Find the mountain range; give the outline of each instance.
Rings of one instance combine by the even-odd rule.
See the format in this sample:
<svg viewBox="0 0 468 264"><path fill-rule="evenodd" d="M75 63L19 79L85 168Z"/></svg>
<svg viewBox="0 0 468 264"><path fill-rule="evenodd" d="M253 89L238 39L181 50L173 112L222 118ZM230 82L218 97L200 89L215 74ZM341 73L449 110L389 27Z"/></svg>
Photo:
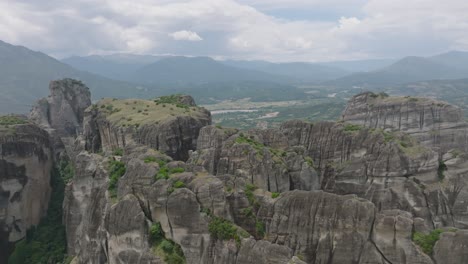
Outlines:
<svg viewBox="0 0 468 264"><path fill-rule="evenodd" d="M297 86L304 84L319 85L333 89L345 89L355 86L365 89L397 89L405 84L433 80L447 80L462 79L460 83L465 83L464 79L468 78L468 52L453 51L430 57L406 57L398 61L388 60L369 60L342 62L312 63L301 62L277 63L262 61L217 60L207 57L161 56L121 54L98 56L74 57L66 58L60 61L41 52L33 51L21 46L16 46L0 41L0 113L7 113L11 112L26 113L34 101L47 93L48 83L52 80L68 77L83 80L91 89L94 100L104 97L150 97L179 92L192 94L196 99L204 103L209 103L229 99L251 98L255 100L262 96L274 101L301 99L309 96Z"/></svg>
<svg viewBox="0 0 468 264"><path fill-rule="evenodd" d="M468 52L453 51L430 57L423 57L409 56L397 61L390 65L374 71L368 72L355 73L326 83L331 86L341 86L343 87L358 86L365 88L374 87L382 87L412 82L427 80L461 79L468 77Z"/></svg>
<svg viewBox="0 0 468 264"><path fill-rule="evenodd" d="M117 81L88 72L78 70L43 53L30 50L21 46L16 46L0 41L0 113L9 113L13 112L22 113L29 111L32 103L39 98L47 95L49 82L53 80L67 77L81 80L88 84L94 94L96 99L107 96L130 97L146 96L150 93L141 86L120 81Z"/></svg>

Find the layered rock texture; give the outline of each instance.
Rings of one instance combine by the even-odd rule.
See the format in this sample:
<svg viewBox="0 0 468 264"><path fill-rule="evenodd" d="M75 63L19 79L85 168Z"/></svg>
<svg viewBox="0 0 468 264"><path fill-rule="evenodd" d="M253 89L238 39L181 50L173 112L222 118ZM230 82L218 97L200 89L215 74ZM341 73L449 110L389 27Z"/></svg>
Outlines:
<svg viewBox="0 0 468 264"><path fill-rule="evenodd" d="M343 114L343 121L371 128L378 129L378 128L391 131L403 131L417 138L423 145L428 146L442 153L452 149L458 149L466 152L468 149L468 125L464 119L463 113L461 109L455 106L443 102L425 98L405 97L390 97L385 94L376 94L369 92L357 95L352 98Z"/></svg>
<svg viewBox="0 0 468 264"><path fill-rule="evenodd" d="M31 123L24 118L11 116L0 117L0 239L0 262L4 261L9 252L10 247L9 243L15 242L26 236L26 232L32 225L37 225L42 217L46 214L50 192L49 180L53 165L52 149L47 132L39 127Z"/></svg>
<svg viewBox="0 0 468 264"><path fill-rule="evenodd" d="M105 99L85 109L78 107L75 131L79 134L72 146L65 142L75 173L65 191L63 221L66 227L68 253L75 263L148 263L253 264L288 263L385 264L408 263L431 264L467 262L468 228L467 190L468 160L464 139L466 126L457 108L440 102L418 98L397 98L365 93L352 98L340 121L312 123L301 121L289 121L274 129L242 131L211 125L210 113L196 106L191 97L178 95L148 100L124 99ZM26 162L14 156L10 162L18 166ZM41 154L43 164L47 164L49 154ZM13 175L14 180L21 184L22 175ZM56 128L52 131L60 130L71 135L71 130ZM26 124L14 127L36 127Z"/></svg>
<svg viewBox="0 0 468 264"><path fill-rule="evenodd" d="M163 152L176 159L187 160L189 150L195 150L199 131L201 127L211 124L211 114L203 108L197 107L190 96L176 95L158 98L152 101L146 100L129 99L125 100L105 99L100 101L85 112L84 137L86 141L86 149L94 152L111 150L124 147L130 143L137 143L147 145Z"/></svg>
<svg viewBox="0 0 468 264"><path fill-rule="evenodd" d="M80 81L72 79L63 79L59 80L51 81L49 87L50 95L46 98L39 99L32 108L29 116L30 120L49 132L53 146L56 152L60 153L64 148L73 144L74 138L79 135L82 131L84 115L84 110L91 105L91 95L89 89Z"/></svg>
<svg viewBox="0 0 468 264"><path fill-rule="evenodd" d="M61 137L76 136L80 133L83 125L84 111L87 108L91 105L91 97L89 88L79 81L71 79L64 79L62 80L51 81L49 87L50 95L46 98L40 99L32 109L30 115L30 119L37 124L47 129L51 129L55 130L56 134Z"/></svg>

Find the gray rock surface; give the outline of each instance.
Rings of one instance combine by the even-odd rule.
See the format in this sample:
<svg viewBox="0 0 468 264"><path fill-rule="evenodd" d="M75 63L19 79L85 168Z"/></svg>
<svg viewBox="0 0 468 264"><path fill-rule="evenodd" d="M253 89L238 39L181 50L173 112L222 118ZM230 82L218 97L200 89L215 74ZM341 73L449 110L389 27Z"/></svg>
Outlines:
<svg viewBox="0 0 468 264"><path fill-rule="evenodd" d="M32 109L30 113L30 119L45 129L53 129L58 137L65 137L76 136L81 133L84 115L84 110L91 105L91 95L88 87L85 86L82 82L71 79L64 79L62 80L51 81L49 87L50 95L46 98L40 99Z"/></svg>
<svg viewBox="0 0 468 264"><path fill-rule="evenodd" d="M365 125L353 126L354 121L309 123L301 121L289 121L275 129L243 131L218 127L195 125L198 137L182 140L190 132L169 132L167 121L180 125L180 118L197 118L201 116L185 116L187 107L171 110L180 114L158 122L146 123L144 115L135 115L131 121L119 117L120 109L136 107L134 115L140 106L134 101L108 100L86 110L84 137L77 140L76 150L82 151L75 159L76 175L67 189L64 220L66 225L70 254L76 256L76 263L165 263L164 258L159 255L149 240L149 227L156 222L160 224L165 237L180 245L187 263L207 264L280 263L303 263L370 264L409 263L432 264L466 262L463 250L468 242L465 230L443 233L431 255L425 254L412 239L413 232L427 234L436 228L467 228L468 218L466 180L468 173L468 157L462 152L447 149L452 145L445 143L446 137L437 145L424 140L425 126L417 132L410 121L401 125L404 129ZM237 230L235 238L223 240L212 236L209 225L216 218L226 219ZM108 160L118 159L126 165L126 173L118 180L116 197L110 197ZM461 120L444 118L444 111L450 107L421 103L425 106L419 109L414 100L406 104L417 110L406 111L411 120L426 107L439 107L439 121L454 124ZM446 124L439 127L442 134L456 131L460 128ZM362 116L348 107L344 115L361 120ZM122 157L111 152L119 147L125 148ZM143 106L142 111L152 115L152 106ZM401 99L372 98L392 103ZM195 107L188 96L184 104ZM104 155L91 154L102 148ZM188 162L178 161L184 154ZM162 145L160 138L169 139ZM135 119L142 124L135 127ZM433 123L425 116L424 122Z"/></svg>
<svg viewBox="0 0 468 264"><path fill-rule="evenodd" d="M438 152L444 153L452 149L458 149L462 151L468 151L468 137L467 135L468 127L461 109L447 103L425 98L403 97L388 97L367 92L355 96L350 100L343 114L342 120L346 122L360 125L371 128L405 132L411 135L424 145L432 148Z"/></svg>
<svg viewBox="0 0 468 264"><path fill-rule="evenodd" d="M461 230L453 232L446 232L442 233L440 239L436 244L434 248L434 258L437 263L451 264L468 263L468 253L467 249L468 245L468 230Z"/></svg>
<svg viewBox="0 0 468 264"><path fill-rule="evenodd" d="M47 212L49 197L51 192L50 181L50 177L53 167L53 158L51 146L47 132L35 125L30 123L6 126L0 125L0 257L0 261L3 260L3 256L7 256L11 241L15 242L25 237L27 229L35 225L39 224L40 220Z"/></svg>
<svg viewBox="0 0 468 264"><path fill-rule="evenodd" d="M189 162L196 166L202 166L210 173L214 175L233 175L247 178L250 183L262 189L274 192L282 192L296 189L309 190L319 189L319 177L311 162L302 154L300 150L288 149L288 139L277 130L254 131L244 133L231 129L223 129L212 126L208 126L201 129L198 143L197 152L193 153Z"/></svg>
<svg viewBox="0 0 468 264"><path fill-rule="evenodd" d="M192 98L188 96L179 96L178 102L160 104L156 101L140 100L116 100L108 99L102 100L92 107L86 110L84 121L84 135L87 150L95 152L102 151L111 151L117 148L123 148L129 144L136 143L149 146L166 154L177 160L187 160L189 151L196 149L199 130L204 126L211 124L211 114L203 108L196 107Z"/></svg>

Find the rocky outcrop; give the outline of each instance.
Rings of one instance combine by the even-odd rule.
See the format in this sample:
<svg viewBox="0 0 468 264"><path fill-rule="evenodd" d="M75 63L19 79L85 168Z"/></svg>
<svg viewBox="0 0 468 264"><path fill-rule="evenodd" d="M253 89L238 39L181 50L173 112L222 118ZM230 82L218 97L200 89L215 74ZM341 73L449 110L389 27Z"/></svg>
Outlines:
<svg viewBox="0 0 468 264"><path fill-rule="evenodd" d="M428 234L437 227L453 231L447 227L466 228L467 219L465 180L468 168L468 159L463 152L448 151L443 155L432 145L421 142L419 133L353 124L347 121L310 123L301 121L286 122L277 129L242 131L212 126L201 127L198 138L183 143L184 128L176 136L161 128L182 119L206 120L189 99L181 103L177 96L151 101L107 99L86 110L84 137L78 140L75 150L81 151L75 158L76 175L68 187L64 205L69 251L77 263L166 263L168 258L151 237L154 226L161 229L161 236L172 245L180 248L187 263L228 264L253 263L356 263L360 264L419 263L464 263L463 247L468 243L463 230L443 233L432 253L425 247L424 251L413 240L413 234ZM116 178L111 174L116 163L124 167L123 174ZM454 248L457 256L449 257L449 248ZM179 161L184 155L188 157L187 162Z"/></svg>
<svg viewBox="0 0 468 264"><path fill-rule="evenodd" d="M108 181L108 174L102 157L96 154L82 153L76 157L74 162L75 166L75 175L70 184L68 184L65 191L63 221L66 227L68 254L79 256L80 263L101 263L105 260L107 255L106 251L107 245L104 244L107 234L103 228L105 223L104 219L110 204L107 200L106 192Z"/></svg>
<svg viewBox="0 0 468 264"><path fill-rule="evenodd" d="M59 137L73 137L78 135L82 129L84 114L84 110L91 105L91 97L89 88L79 81L71 79L64 79L62 80L51 81L49 87L50 95L46 98L40 99L32 109L30 115L31 120L47 130L54 130L54 133Z"/></svg>
<svg viewBox="0 0 468 264"><path fill-rule="evenodd" d="M464 263L468 263L468 252L466 249L468 246L468 230L462 230L458 231L454 230L456 231L451 231L442 233L440 238L436 244L434 248L434 258L437 263L452 264Z"/></svg>
<svg viewBox="0 0 468 264"><path fill-rule="evenodd" d="M86 149L94 152L103 151L111 151L117 148L123 148L130 143L137 143L149 146L162 152L178 160L187 160L189 150L196 150L199 130L204 126L211 124L211 114L203 108L196 107L192 98L188 96L168 96L153 101L132 99L124 100L104 99L85 112L84 137L86 141Z"/></svg>
<svg viewBox="0 0 468 264"><path fill-rule="evenodd" d="M430 147L443 154L452 149L457 149L463 151L468 151L468 125L464 120L464 116L462 110L455 106L443 102L425 98L403 97L389 97L384 94L375 94L370 92L366 92L355 96L350 100L343 114L342 119L345 122L360 125L371 128L388 130L393 131L401 131L411 135L424 145Z"/></svg>
<svg viewBox="0 0 468 264"><path fill-rule="evenodd" d="M202 166L211 174L220 176L225 175L243 176L247 178L250 183L262 189L273 192L282 192L296 189L307 190L315 190L320 188L319 177L313 166L313 161L303 155L303 149L299 148L289 148L288 139L281 132L274 130L255 130L247 132L240 132L236 130L219 128L212 126L208 126L203 128L200 132L197 151L193 153L189 162L196 166Z"/></svg>
<svg viewBox="0 0 468 264"><path fill-rule="evenodd" d="M25 237L28 229L33 226L39 224L41 218L46 214L51 190L50 183L50 176L52 172L53 164L52 151L47 132L35 125L25 120L16 118L19 123L7 125L0 124L0 240L0 262L4 260L3 257L8 256L10 245L9 243L15 242Z"/></svg>

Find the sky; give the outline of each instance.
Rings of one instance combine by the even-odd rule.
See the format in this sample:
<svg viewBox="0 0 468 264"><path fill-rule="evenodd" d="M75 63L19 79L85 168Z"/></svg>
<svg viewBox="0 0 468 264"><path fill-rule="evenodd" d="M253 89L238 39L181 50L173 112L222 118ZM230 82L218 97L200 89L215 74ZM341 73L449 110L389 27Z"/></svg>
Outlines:
<svg viewBox="0 0 468 264"><path fill-rule="evenodd" d="M70 1L55 0L0 0L0 40L38 50L58 58L99 54L127 53L142 54L169 54L212 57L222 59L237 59L283 61L326 61L383 58L397 58L409 55L426 56L452 50L468 50L468 1L464 0L262 0L195 0L191 1L169 0L77 0Z"/></svg>

